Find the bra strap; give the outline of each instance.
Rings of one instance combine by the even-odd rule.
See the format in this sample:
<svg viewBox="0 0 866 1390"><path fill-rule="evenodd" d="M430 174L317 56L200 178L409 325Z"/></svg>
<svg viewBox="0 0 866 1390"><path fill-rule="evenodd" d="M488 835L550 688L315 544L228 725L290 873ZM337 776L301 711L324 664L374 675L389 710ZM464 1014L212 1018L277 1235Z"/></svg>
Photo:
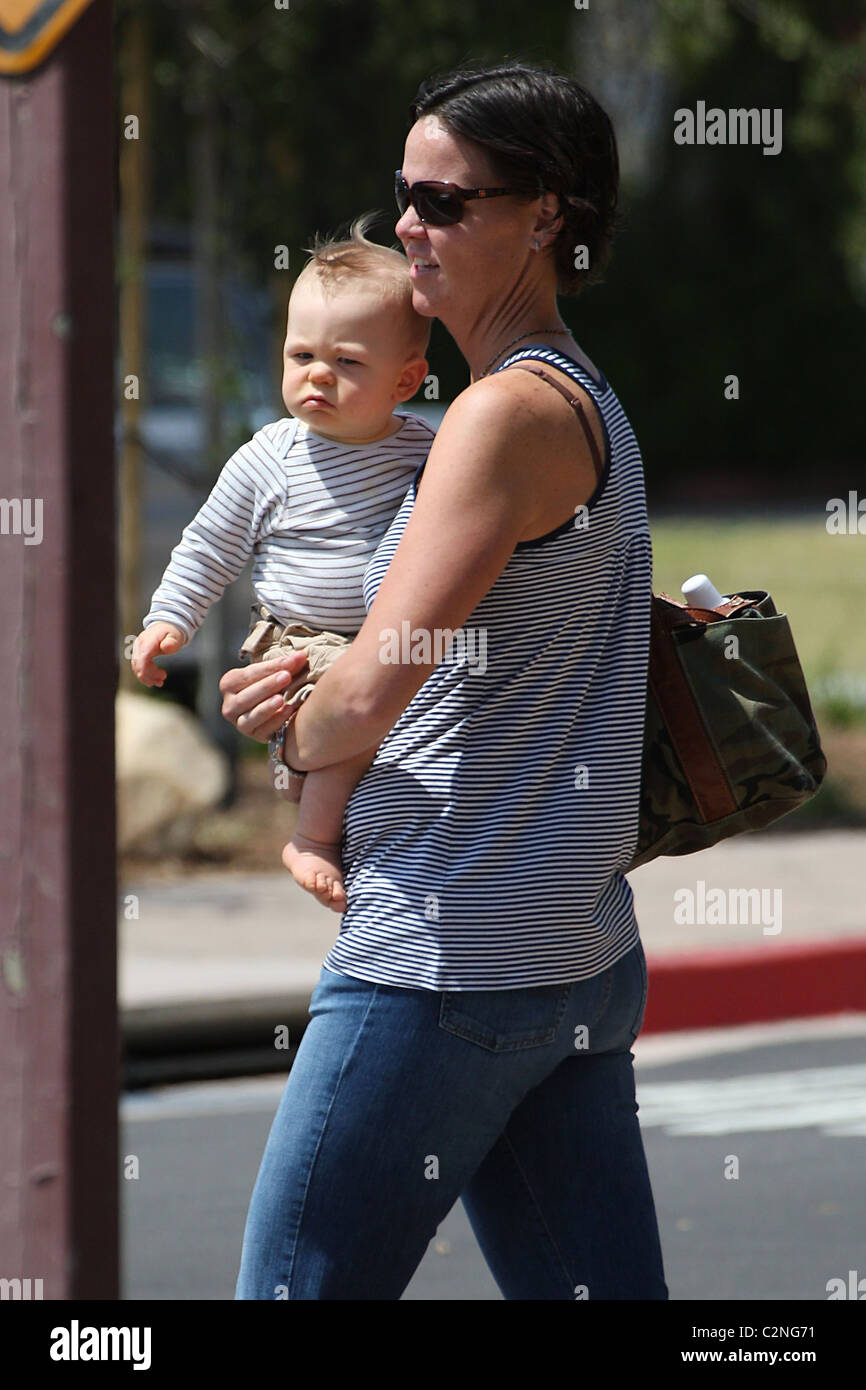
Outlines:
<svg viewBox="0 0 866 1390"><path fill-rule="evenodd" d="M531 372L547 382L557 390L568 402L574 409L582 426L588 442L599 480L603 473L604 467L595 438L589 425L583 405L579 398L575 395L571 395L568 388L552 377L539 366L527 361L520 361L511 363L511 367L520 367Z"/></svg>

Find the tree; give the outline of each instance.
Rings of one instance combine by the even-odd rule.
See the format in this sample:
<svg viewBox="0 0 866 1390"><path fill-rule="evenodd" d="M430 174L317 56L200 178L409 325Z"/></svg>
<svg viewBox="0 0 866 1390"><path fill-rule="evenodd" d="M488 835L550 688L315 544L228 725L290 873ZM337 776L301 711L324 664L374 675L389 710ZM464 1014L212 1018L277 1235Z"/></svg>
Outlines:
<svg viewBox="0 0 866 1390"><path fill-rule="evenodd" d="M866 308L866 26L855 0L657 0L654 5L612 0L581 13L559 1L430 0L420 11L399 0L295 0L287 10L266 4L251 17L233 0L154 6L155 215L191 223L191 180L182 133L192 117L190 72L194 53L214 65L218 124L223 256L274 291L274 372L288 293L314 231L338 231L363 209L382 208L379 240L394 243L391 172L400 162L409 102L422 78L466 59L526 58L573 71L607 104L622 135L624 221L606 281L561 307L590 356L604 366L639 433L652 486L676 487L699 466L710 476L744 478L759 489L804 483L815 467L837 469L838 488L862 446L855 427L860 388L857 364ZM700 100L723 107L781 107L784 119L783 150L772 158L753 148L677 146L672 139L673 112ZM466 367L441 325L434 325L430 355L445 400L466 385ZM833 387L833 410L803 407L803 379ZM724 379L734 373L740 378L740 400L725 400ZM273 268L276 245L289 248L289 272ZM123 25L134 0L120 0L118 24Z"/></svg>

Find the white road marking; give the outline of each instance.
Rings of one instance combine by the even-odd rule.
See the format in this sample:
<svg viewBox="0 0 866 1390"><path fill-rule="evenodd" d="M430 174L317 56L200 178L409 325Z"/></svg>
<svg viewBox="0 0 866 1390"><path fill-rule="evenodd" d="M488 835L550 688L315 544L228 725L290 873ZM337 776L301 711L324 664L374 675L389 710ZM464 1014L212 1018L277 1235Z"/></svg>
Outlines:
<svg viewBox="0 0 866 1390"><path fill-rule="evenodd" d="M776 1022L697 1030L685 1030L660 1034L640 1035L633 1049L636 1068L661 1066L721 1053L745 1051L758 1046L866 1035L866 1013L847 1013L820 1017L793 1019Z"/></svg>
<svg viewBox="0 0 866 1390"><path fill-rule="evenodd" d="M848 1014L816 1019L804 1019L724 1029L718 1028L639 1037L634 1049L641 1123L646 1126L667 1124L669 1120L653 1118L661 1113L660 1104L664 1100L666 1116L676 1098L663 1092L675 1089L683 1106L687 1096L677 1088L709 1089L711 1105L719 1086L730 1083L714 1081L663 1083L641 1079L642 1070L720 1054L742 1052L758 1046L866 1035L866 1014ZM121 1119L127 1122L211 1114L275 1111L285 1087L287 1074L210 1082L179 1083L124 1094L119 1102ZM845 1129L827 1133L863 1134L866 1130L851 1109L848 1095L841 1103L848 1108L841 1118ZM683 1114L678 1112L671 1122L682 1122ZM829 1069L817 1068L818 1074L825 1077ZM771 1079L793 1073L770 1073ZM733 1078L736 1083L757 1078ZM679 1132L721 1132L704 1130Z"/></svg>
<svg viewBox="0 0 866 1390"><path fill-rule="evenodd" d="M662 1127L671 1136L702 1136L811 1127L819 1127L824 1134L834 1137L866 1137L866 1062L698 1081L639 1083L637 1094L641 1127Z"/></svg>

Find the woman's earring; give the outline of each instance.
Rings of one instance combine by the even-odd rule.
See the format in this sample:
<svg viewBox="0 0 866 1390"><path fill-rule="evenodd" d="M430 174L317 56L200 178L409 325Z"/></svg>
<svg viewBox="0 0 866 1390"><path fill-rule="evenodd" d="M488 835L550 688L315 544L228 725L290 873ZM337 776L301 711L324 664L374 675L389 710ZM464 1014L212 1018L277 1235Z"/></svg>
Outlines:
<svg viewBox="0 0 866 1390"><path fill-rule="evenodd" d="M534 241L534 249L536 253L539 249L539 242L537 238Z"/></svg>

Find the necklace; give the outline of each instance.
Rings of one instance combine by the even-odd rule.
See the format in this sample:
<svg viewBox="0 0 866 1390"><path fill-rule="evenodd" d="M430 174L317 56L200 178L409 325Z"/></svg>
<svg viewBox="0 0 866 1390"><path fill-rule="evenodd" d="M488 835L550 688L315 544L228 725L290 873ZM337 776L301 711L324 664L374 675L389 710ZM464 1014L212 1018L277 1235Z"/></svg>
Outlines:
<svg viewBox="0 0 866 1390"><path fill-rule="evenodd" d="M570 330L554 330L543 328L536 330L530 330L514 338L502 348L496 352L480 375L479 380L487 375L496 360L514 344L526 338L542 334L547 334L553 336L571 336Z"/></svg>

